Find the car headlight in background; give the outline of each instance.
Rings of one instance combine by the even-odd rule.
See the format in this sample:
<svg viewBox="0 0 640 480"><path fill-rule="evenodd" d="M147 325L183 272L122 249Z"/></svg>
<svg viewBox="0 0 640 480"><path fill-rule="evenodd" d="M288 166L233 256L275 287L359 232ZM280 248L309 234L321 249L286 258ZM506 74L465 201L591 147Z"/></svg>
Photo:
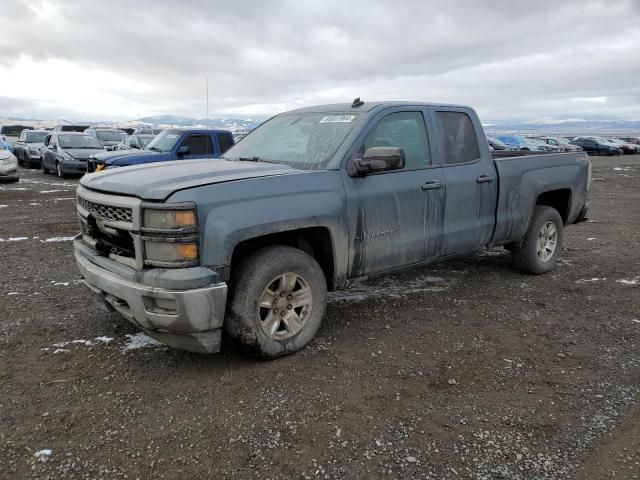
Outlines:
<svg viewBox="0 0 640 480"><path fill-rule="evenodd" d="M174 204L143 204L143 209L141 233L144 244L144 258L145 264L159 267L174 268L199 265L199 244L197 210L193 202Z"/></svg>

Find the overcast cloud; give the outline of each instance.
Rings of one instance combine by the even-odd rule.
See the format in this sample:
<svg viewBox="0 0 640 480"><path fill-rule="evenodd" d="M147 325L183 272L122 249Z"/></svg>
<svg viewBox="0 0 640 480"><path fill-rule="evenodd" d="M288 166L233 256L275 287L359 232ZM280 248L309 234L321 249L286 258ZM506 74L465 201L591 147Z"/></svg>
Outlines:
<svg viewBox="0 0 640 480"><path fill-rule="evenodd" d="M302 105L351 101L356 95L366 100L400 99L469 104L476 108L484 121L554 118L605 118L640 120L640 1L522 1L510 0L482 1L313 1L267 2L246 0L239 2L137 0L83 1L3 0L0 15L0 115L52 119L62 117L79 120L124 119L167 113L201 118L205 116L205 79L209 77L209 116L262 117Z"/></svg>

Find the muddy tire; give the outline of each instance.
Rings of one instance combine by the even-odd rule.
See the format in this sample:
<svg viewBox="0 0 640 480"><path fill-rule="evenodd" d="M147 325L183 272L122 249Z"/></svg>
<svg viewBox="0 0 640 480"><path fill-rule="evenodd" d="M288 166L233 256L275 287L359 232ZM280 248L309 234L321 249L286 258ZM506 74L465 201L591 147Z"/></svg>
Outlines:
<svg viewBox="0 0 640 480"><path fill-rule="evenodd" d="M554 266L562 246L563 234L563 222L557 210L549 206L536 205L528 229L523 238L512 250L512 256L515 267L524 272L535 274L541 274L550 271Z"/></svg>
<svg viewBox="0 0 640 480"><path fill-rule="evenodd" d="M230 336L254 353L266 358L275 358L293 353L301 349L315 336L325 312L327 293L327 284L322 270L314 258L298 249L286 246L273 246L261 249L249 256L235 269L225 321L225 329Z"/></svg>

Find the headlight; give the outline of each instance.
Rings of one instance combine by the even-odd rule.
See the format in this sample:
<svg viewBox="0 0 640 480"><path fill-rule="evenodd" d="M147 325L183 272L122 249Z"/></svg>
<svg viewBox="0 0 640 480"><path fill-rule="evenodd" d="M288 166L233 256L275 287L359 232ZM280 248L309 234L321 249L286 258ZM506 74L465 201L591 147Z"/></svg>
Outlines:
<svg viewBox="0 0 640 480"><path fill-rule="evenodd" d="M144 214L144 228L168 230L188 228L197 226L197 221L195 209L175 210L145 209Z"/></svg>
<svg viewBox="0 0 640 480"><path fill-rule="evenodd" d="M197 213L194 203L180 203L178 204L143 204L141 235L144 245L144 256L145 264L158 267L173 268L198 265L199 261L199 245Z"/></svg>

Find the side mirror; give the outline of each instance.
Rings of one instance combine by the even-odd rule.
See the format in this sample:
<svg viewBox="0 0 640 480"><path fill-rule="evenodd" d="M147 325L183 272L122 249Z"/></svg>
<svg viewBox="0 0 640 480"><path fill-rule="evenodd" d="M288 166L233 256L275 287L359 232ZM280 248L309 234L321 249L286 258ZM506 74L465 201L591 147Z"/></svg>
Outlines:
<svg viewBox="0 0 640 480"><path fill-rule="evenodd" d="M405 157L404 150L399 147L371 147L366 150L363 155L355 158L350 162L348 170L349 175L353 177L358 176L363 176L369 174L378 172L402 169L405 165Z"/></svg>
<svg viewBox="0 0 640 480"><path fill-rule="evenodd" d="M190 152L190 147L186 145L183 145L179 147L176 153L180 156L185 155L189 155L191 151Z"/></svg>

